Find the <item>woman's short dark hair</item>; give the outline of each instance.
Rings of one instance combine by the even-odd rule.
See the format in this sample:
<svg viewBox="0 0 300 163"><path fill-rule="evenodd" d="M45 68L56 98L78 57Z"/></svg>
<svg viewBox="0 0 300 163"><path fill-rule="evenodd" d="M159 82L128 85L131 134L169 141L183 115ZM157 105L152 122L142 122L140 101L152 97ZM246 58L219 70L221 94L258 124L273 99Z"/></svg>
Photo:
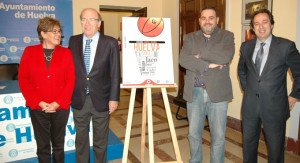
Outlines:
<svg viewBox="0 0 300 163"><path fill-rule="evenodd" d="M55 26L59 27L61 30L61 26L60 21L50 17L46 17L41 19L38 21L37 31L38 35L40 41L43 41L43 38L41 34L42 30L44 32L48 32L52 30Z"/></svg>
<svg viewBox="0 0 300 163"><path fill-rule="evenodd" d="M254 28L254 23L253 25L254 21L253 23L254 19L254 18L257 14L264 13L265 13L269 16L270 22L273 26L275 22L274 21L273 15L272 14L269 10L265 9L261 9L257 11L253 13L253 14L251 18L251 27Z"/></svg>

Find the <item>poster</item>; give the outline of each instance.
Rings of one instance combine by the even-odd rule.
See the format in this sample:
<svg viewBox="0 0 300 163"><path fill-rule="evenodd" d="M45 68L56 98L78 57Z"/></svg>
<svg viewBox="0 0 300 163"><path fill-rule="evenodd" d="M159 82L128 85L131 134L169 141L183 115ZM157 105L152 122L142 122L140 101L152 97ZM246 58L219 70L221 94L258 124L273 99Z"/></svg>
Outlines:
<svg viewBox="0 0 300 163"><path fill-rule="evenodd" d="M62 46L68 47L68 41L71 35L73 35L73 21L72 0L2 0L0 3L0 18L1 22L0 31L0 64L6 64L19 63L24 50L28 46L33 45L40 44L36 28L37 28L38 21L39 19L48 16L57 19L61 21L62 28Z"/></svg>
<svg viewBox="0 0 300 163"><path fill-rule="evenodd" d="M157 18L135 17L123 17L122 22L122 30L123 36L122 41L122 46L123 84L125 86L152 85L173 85L174 83L173 62L171 33L170 18Z"/></svg>

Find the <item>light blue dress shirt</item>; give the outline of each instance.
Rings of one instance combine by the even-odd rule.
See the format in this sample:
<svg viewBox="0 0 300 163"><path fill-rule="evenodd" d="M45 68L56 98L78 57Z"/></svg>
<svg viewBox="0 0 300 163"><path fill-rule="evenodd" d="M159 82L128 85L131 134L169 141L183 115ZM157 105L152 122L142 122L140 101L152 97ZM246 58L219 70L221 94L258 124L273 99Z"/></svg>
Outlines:
<svg viewBox="0 0 300 163"><path fill-rule="evenodd" d="M260 75L264 67L268 57L270 45L272 40L272 35L270 35L266 40L264 43L266 44L263 47L264 51L262 60L259 74ZM255 64L255 59L259 50L261 45L260 44L262 43L258 38L256 42L255 48L252 59L254 64Z"/></svg>

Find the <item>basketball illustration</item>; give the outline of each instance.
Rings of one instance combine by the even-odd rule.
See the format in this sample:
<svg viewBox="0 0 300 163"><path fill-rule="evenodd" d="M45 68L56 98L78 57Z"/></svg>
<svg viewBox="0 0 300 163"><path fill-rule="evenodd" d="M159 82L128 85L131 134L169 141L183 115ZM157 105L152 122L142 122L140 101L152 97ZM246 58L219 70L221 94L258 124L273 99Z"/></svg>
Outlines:
<svg viewBox="0 0 300 163"><path fill-rule="evenodd" d="M141 17L138 19L138 23L137 23L139 31L145 36L150 37L155 37L161 34L164 28L164 23L162 18L151 18Z"/></svg>

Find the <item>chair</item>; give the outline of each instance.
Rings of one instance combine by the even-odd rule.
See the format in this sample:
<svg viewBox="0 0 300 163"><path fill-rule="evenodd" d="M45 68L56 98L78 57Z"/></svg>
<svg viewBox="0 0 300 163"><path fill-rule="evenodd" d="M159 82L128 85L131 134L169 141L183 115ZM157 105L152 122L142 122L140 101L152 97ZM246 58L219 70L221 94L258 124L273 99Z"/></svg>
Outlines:
<svg viewBox="0 0 300 163"><path fill-rule="evenodd" d="M174 104L178 105L178 108L176 114L176 119L179 120L187 120L187 117L185 117L179 116L179 112L180 108L188 109L187 108L186 102L183 98L181 94L181 97L180 95L176 97L175 98L173 102Z"/></svg>

